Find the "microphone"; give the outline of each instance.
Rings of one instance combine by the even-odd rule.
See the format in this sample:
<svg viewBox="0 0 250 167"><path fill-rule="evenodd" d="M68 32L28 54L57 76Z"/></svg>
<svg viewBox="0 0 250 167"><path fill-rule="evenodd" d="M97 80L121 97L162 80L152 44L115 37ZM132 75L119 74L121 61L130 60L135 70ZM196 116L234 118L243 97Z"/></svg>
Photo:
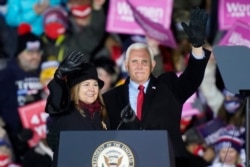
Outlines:
<svg viewBox="0 0 250 167"><path fill-rule="evenodd" d="M134 121L136 117L135 113L130 106L130 104L127 104L122 110L120 116L121 116L121 120L116 129L116 130L120 130L119 129L123 122L124 123L132 122Z"/></svg>

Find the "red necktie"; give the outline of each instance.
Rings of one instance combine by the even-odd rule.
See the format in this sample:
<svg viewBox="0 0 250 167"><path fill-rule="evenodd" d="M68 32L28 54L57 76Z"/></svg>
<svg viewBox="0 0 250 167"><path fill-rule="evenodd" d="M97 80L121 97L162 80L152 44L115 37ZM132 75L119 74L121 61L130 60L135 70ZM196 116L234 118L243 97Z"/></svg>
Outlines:
<svg viewBox="0 0 250 167"><path fill-rule="evenodd" d="M144 86L142 85L141 84L138 88L139 92L137 98L137 116L139 120L141 120L142 112L142 106L144 98L144 93L143 89L144 91Z"/></svg>

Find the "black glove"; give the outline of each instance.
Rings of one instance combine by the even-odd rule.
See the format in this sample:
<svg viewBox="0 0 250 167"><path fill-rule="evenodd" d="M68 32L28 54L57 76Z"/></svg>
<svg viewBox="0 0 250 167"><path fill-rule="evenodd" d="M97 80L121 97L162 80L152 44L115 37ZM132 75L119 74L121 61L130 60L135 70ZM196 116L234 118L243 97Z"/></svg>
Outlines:
<svg viewBox="0 0 250 167"><path fill-rule="evenodd" d="M193 9L191 12L190 18L190 22L189 26L185 23L183 22L181 23L186 34L187 34L189 42L195 47L199 47L202 46L205 42L205 35L206 25L208 17L208 14L204 11L206 10L201 9L197 7L198 8Z"/></svg>
<svg viewBox="0 0 250 167"><path fill-rule="evenodd" d="M65 58L60 64L58 68L55 73L55 77L59 79L63 79L69 74L81 69L81 64L86 62L84 54L83 54L80 52L74 52L74 51L65 57Z"/></svg>

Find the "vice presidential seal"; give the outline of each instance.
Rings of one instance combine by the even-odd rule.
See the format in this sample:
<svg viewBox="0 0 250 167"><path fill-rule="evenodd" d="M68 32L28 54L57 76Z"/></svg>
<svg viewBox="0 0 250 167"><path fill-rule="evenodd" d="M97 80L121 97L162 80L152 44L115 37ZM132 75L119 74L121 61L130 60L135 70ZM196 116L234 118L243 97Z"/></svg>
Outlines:
<svg viewBox="0 0 250 167"><path fill-rule="evenodd" d="M92 159L92 167L135 167L134 156L130 148L125 144L121 142L115 141L109 141L102 144L97 148L93 154Z"/></svg>

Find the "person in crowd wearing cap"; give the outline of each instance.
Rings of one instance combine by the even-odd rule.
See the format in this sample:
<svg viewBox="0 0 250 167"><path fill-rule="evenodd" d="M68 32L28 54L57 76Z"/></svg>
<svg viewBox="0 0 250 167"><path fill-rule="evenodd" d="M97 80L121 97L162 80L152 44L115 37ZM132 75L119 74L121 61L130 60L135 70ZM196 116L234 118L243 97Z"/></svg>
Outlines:
<svg viewBox="0 0 250 167"><path fill-rule="evenodd" d="M214 146L215 150L217 154L215 159L211 167L222 167L220 166L227 167L243 167L244 165L243 166L244 163L241 154L242 153L241 151L243 147L244 140L240 138L239 133L236 131L229 131L225 129L225 131L222 131L220 135L216 140Z"/></svg>
<svg viewBox="0 0 250 167"><path fill-rule="evenodd" d="M40 69L40 65L42 57L42 43L37 36L30 32L26 32L18 36L18 46L15 57L9 61L6 68L0 71L0 86L2 90L0 94L0 114L6 124L6 129L8 133L14 149L17 162L26 149L26 137L30 136L29 131L26 133L20 133L24 132L20 117L19 118L18 108L41 99L40 91L42 90L42 86L39 79ZM24 135L22 140L20 141L22 134L29 134L28 136Z"/></svg>
<svg viewBox="0 0 250 167"><path fill-rule="evenodd" d="M233 125L239 128L241 128L245 126L245 119L246 121L245 114L245 103L243 95L231 93L229 90L225 89L223 91L224 99L224 101L223 101L220 109L219 109L217 117L224 121L226 124Z"/></svg>
<svg viewBox="0 0 250 167"><path fill-rule="evenodd" d="M33 34L40 36L43 32L42 20L43 16L42 14L48 7L62 4L65 0L38 0L28 1L12 0L8 0L7 3L7 10L6 15L5 17L7 22L10 26L17 27L22 23L27 23L31 25Z"/></svg>
<svg viewBox="0 0 250 167"><path fill-rule="evenodd" d="M246 110L245 100L243 96L239 94L235 94L226 89L224 89L223 92L224 96L224 100L218 112L217 117L218 118L225 123L225 126L232 126L239 132L242 137L241 138L245 140L246 136L246 115L245 108ZM243 146L245 149L245 144ZM246 151L244 148L243 151Z"/></svg>
<svg viewBox="0 0 250 167"><path fill-rule="evenodd" d="M180 128L180 123L182 107L183 103L197 90L203 78L205 69L211 52L202 48L205 38L205 32L207 17L207 12L196 7L192 12L189 26L182 22L182 24L189 38L189 40L192 45L192 51L191 51L188 64L184 72L178 77L175 72L167 72L160 75L156 78L151 73L155 66L154 57L152 51L148 45L141 43L134 43L127 48L125 59L125 66L129 76L126 81L125 84L118 86L103 94L103 98L107 109L110 121L111 129L135 129L158 130L167 130L174 152L176 166L186 167L191 166L188 155L181 137ZM121 116L121 111L129 104L136 116L136 117L129 122L120 124L123 119Z"/></svg>
<svg viewBox="0 0 250 167"><path fill-rule="evenodd" d="M104 81L104 85L102 89L101 88L101 93L107 92L109 90L114 87L118 79L119 75L118 67L117 67L115 63L111 58L102 56L104 57L100 57L94 60L93 63L96 67L97 68L98 76L100 79Z"/></svg>
<svg viewBox="0 0 250 167"><path fill-rule="evenodd" d="M57 162L59 138L60 131L75 130L105 130L109 129L109 122L107 116L106 109L104 105L100 90L103 86L104 82L98 78L96 67L90 63L86 63L84 55L80 52L72 52L65 58L59 66L55 73L54 78L49 84L48 87L50 91L50 95L48 97L45 111L50 114L47 123L48 130L47 137L47 142L54 152L53 161L53 166L56 166Z"/></svg>
<svg viewBox="0 0 250 167"><path fill-rule="evenodd" d="M80 51L85 54L86 58L86 62L87 60L89 62L92 58L93 53L97 51L99 46L101 45L104 38L106 22L106 17L104 11L103 6L106 1L107 0L68 0L67 5L67 6L69 10L69 14L70 32L71 38L69 43L71 50L76 50Z"/></svg>
<svg viewBox="0 0 250 167"><path fill-rule="evenodd" d="M47 8L43 14L43 20L44 32L41 37L42 40L44 44L44 54L43 61L54 60L61 62L63 59L67 54L71 47L71 45L70 47L71 42L69 42L70 36L68 32L69 30L68 12L61 6L55 6L53 7Z"/></svg>

